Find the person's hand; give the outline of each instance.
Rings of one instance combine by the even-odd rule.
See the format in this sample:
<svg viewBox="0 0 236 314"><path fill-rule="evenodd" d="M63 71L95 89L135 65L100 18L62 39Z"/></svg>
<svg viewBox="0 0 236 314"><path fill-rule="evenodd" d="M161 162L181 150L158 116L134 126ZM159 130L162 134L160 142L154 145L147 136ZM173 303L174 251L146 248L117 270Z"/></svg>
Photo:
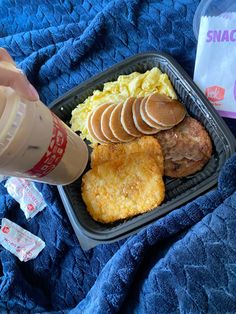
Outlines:
<svg viewBox="0 0 236 314"><path fill-rule="evenodd" d="M39 98L38 94L36 90L27 79L26 77L21 70L17 69L15 63L11 57L5 49L1 48L0 49L0 86L4 86L13 88L19 95L31 101L37 101Z"/></svg>

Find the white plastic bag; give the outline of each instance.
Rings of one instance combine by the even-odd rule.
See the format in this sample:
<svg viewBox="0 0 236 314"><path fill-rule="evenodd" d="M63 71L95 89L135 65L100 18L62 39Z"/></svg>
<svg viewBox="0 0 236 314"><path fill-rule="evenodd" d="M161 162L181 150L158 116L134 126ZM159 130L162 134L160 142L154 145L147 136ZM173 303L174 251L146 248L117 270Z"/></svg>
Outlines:
<svg viewBox="0 0 236 314"><path fill-rule="evenodd" d="M195 82L205 94L214 106L221 116L225 117L236 118L236 64L235 60L236 52L236 13L224 13L219 16L202 16L199 31L197 53L195 66L194 79Z"/></svg>

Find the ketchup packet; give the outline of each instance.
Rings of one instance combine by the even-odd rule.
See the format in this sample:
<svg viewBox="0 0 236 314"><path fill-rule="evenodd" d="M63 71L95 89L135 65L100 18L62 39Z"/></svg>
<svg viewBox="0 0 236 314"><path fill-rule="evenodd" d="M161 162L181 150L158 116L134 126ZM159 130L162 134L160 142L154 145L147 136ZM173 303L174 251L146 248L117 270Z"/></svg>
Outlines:
<svg viewBox="0 0 236 314"><path fill-rule="evenodd" d="M23 211L27 219L33 218L37 213L43 210L46 206L46 204L42 195L37 189L33 182L21 178L11 177L6 181L5 186L6 187L8 192L20 205L20 207Z"/></svg>
<svg viewBox="0 0 236 314"><path fill-rule="evenodd" d="M9 220L3 217L1 224L0 237L0 244L6 249L19 258L20 260L25 262L32 259L36 258L41 251L42 251L45 246L45 242L36 236Z"/></svg>
<svg viewBox="0 0 236 314"><path fill-rule="evenodd" d="M202 16L199 31L198 43L195 67L194 76L194 81L200 88L211 102L222 117L236 118L236 75L235 77L236 67L235 59L236 51L236 13L227 12L217 16Z"/></svg>

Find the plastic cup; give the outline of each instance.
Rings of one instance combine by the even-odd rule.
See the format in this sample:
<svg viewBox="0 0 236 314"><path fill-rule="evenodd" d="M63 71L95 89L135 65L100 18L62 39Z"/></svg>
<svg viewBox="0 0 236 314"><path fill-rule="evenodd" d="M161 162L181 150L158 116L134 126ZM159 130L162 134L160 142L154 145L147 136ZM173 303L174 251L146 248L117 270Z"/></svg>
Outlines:
<svg viewBox="0 0 236 314"><path fill-rule="evenodd" d="M31 102L21 98L10 88L5 88L0 90L0 174L3 175L21 177L30 179L55 185L66 185L76 180L83 172L87 164L88 158L88 152L87 147L83 140L47 108L41 101Z"/></svg>

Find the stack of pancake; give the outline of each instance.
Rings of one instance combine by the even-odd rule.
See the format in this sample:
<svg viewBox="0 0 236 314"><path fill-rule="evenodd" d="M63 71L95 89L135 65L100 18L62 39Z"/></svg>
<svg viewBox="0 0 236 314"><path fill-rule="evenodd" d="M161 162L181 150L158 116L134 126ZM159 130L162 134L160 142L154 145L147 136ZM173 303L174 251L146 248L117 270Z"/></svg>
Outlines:
<svg viewBox="0 0 236 314"><path fill-rule="evenodd" d="M98 143L119 142L128 142L144 135L156 134L162 130L170 129L179 123L184 119L186 113L186 109L179 101L157 93L155 93L145 97L130 97L124 102L118 104L106 103L99 106L92 111L88 118L88 123L87 127L92 138Z"/></svg>

